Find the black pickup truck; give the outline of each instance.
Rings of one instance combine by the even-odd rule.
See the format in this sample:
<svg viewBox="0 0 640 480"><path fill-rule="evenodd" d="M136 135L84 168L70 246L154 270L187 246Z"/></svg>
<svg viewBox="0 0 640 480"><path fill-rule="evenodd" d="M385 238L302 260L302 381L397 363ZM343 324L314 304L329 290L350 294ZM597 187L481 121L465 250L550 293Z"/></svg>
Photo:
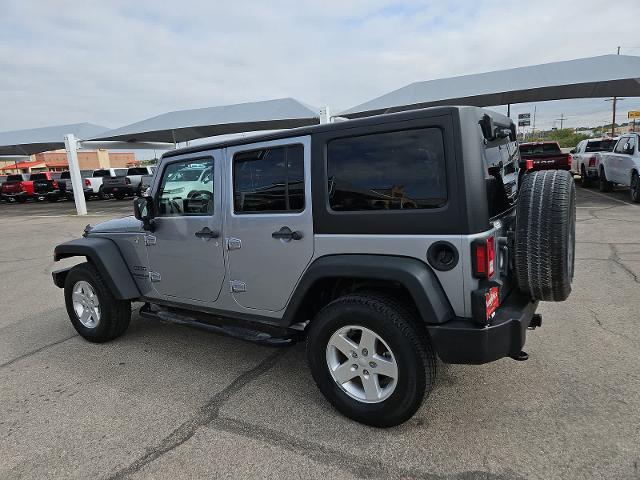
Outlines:
<svg viewBox="0 0 640 480"><path fill-rule="evenodd" d="M149 185L148 177L154 175L155 167L151 166L133 167L127 170L126 176L117 176L103 179L103 190L105 194L113 195L116 199L121 200L126 197L141 196L144 191Z"/></svg>
<svg viewBox="0 0 640 480"><path fill-rule="evenodd" d="M51 202L55 202L64 197L65 193L63 189L65 185L57 181L55 173L49 172L42 172L38 173L34 173L30 175L29 180L33 182L34 194L35 199L41 201L46 199Z"/></svg>

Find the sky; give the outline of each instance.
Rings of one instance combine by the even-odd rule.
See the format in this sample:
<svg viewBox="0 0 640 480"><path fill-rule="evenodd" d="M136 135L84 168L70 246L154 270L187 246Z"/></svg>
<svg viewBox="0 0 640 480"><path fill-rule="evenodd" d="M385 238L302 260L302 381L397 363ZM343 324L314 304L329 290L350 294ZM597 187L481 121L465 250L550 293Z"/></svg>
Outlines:
<svg viewBox="0 0 640 480"><path fill-rule="evenodd" d="M115 128L169 111L288 97L293 97L313 106L328 106L335 113L416 81L613 53L619 45L623 54L640 55L640 40L629 33L637 31L640 3L636 0L611 8L599 1L539 0L535 2L494 0L415 1L353 0L296 1L288 0L218 2L209 0L154 1L148 0L126 1L0 0L0 131L82 122L89 122ZM559 126L559 115L567 116L564 126L595 125L611 121L611 104L601 99L544 102L536 104L538 129ZM640 109L640 97L621 101L617 121L625 120L627 110ZM533 112L533 105L515 105L511 113Z"/></svg>

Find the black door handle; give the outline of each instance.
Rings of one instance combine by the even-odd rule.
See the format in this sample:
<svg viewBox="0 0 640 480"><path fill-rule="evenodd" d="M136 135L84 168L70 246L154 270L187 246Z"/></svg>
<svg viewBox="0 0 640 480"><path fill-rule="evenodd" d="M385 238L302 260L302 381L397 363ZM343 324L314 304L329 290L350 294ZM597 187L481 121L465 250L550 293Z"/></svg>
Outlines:
<svg viewBox="0 0 640 480"><path fill-rule="evenodd" d="M219 233L215 231L210 230L208 227L204 227L202 230L195 232L195 236L199 238L204 238L208 239L217 238L219 237Z"/></svg>
<svg viewBox="0 0 640 480"><path fill-rule="evenodd" d="M293 240L299 240L303 238L303 233L299 231L292 231L289 227L285 226L278 231L272 233L272 237L276 239Z"/></svg>

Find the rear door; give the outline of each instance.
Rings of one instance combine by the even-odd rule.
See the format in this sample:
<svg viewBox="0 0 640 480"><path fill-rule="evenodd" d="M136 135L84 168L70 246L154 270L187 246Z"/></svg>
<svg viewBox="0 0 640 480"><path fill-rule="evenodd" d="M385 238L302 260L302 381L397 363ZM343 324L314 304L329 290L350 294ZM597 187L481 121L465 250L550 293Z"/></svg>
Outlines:
<svg viewBox="0 0 640 480"><path fill-rule="evenodd" d="M204 156L178 159L165 163L155 193L157 215L154 220L155 230L145 235L149 264L149 275L156 295L161 298L187 304L212 304L218 299L225 276L224 253L223 249L220 168L222 151L216 150Z"/></svg>
<svg viewBox="0 0 640 480"><path fill-rule="evenodd" d="M310 137L298 137L227 148L226 152L227 214L226 225L230 288L236 303L247 308L269 311L279 311L284 309L293 290L313 255L313 226L311 204L310 161Z"/></svg>
<svg viewBox="0 0 640 480"><path fill-rule="evenodd" d="M628 136L622 136L616 145L613 152L607 156L608 160L606 167L607 167L606 173L609 181L612 181L616 183L621 183L625 180L622 179L622 166L624 154L624 147L628 141Z"/></svg>

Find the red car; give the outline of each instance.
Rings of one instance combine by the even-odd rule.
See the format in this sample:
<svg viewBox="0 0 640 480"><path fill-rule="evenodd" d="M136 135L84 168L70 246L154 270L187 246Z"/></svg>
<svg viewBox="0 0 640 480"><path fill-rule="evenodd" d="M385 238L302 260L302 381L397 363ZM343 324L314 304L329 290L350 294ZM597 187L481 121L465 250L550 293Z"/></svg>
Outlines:
<svg viewBox="0 0 640 480"><path fill-rule="evenodd" d="M33 181L28 181L28 174L14 174L12 175L8 175L6 180L2 185L0 192L1 198L9 202L13 202L16 201L22 203L26 202L27 199L34 196L34 185Z"/></svg>
<svg viewBox="0 0 640 480"><path fill-rule="evenodd" d="M563 153L557 142L531 142L529 143L521 143L519 147L521 167L527 170L546 170L550 169L567 170L571 170L572 160L570 153Z"/></svg>

